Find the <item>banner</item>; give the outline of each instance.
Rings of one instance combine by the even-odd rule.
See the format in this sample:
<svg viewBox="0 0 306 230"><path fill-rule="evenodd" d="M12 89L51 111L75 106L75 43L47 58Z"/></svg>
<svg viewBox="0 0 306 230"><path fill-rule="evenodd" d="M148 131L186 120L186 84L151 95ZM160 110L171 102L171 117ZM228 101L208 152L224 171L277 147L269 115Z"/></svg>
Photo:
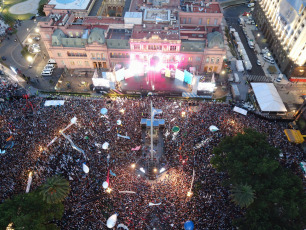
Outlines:
<svg viewBox="0 0 306 230"><path fill-rule="evenodd" d="M116 78L117 81L121 81L124 80L125 75L125 71L126 72L124 68L121 69L115 72Z"/></svg>
<svg viewBox="0 0 306 230"><path fill-rule="evenodd" d="M175 76L175 78L183 82L184 80L184 72L178 69L176 69Z"/></svg>

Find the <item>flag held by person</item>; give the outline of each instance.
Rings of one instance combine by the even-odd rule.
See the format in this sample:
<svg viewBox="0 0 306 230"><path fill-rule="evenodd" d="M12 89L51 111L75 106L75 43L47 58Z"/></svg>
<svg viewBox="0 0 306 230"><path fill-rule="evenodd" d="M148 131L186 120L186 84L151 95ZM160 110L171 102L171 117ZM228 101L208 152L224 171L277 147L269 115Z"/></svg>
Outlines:
<svg viewBox="0 0 306 230"><path fill-rule="evenodd" d="M132 151L136 151L140 150L141 146L137 146L137 147L131 149Z"/></svg>
<svg viewBox="0 0 306 230"><path fill-rule="evenodd" d="M110 170L110 173L111 175L116 177L116 174L114 173Z"/></svg>

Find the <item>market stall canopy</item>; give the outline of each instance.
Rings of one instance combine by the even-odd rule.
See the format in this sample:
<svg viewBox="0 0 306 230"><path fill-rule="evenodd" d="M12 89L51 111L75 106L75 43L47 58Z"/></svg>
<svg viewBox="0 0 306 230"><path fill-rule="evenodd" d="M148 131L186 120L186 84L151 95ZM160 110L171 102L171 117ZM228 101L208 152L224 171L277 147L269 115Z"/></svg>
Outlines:
<svg viewBox="0 0 306 230"><path fill-rule="evenodd" d="M286 112L287 110L273 83L251 83L254 93L260 108L262 112Z"/></svg>

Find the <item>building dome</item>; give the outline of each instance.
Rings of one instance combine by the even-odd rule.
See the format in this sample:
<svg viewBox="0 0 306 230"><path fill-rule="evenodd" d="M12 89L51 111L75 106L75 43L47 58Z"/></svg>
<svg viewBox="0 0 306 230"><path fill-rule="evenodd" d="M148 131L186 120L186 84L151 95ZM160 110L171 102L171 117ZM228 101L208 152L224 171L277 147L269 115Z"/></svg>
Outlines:
<svg viewBox="0 0 306 230"><path fill-rule="evenodd" d="M93 28L91 31L91 32L88 38L88 43L98 42L100 44L104 44L105 42L105 30L100 28Z"/></svg>
<svg viewBox="0 0 306 230"><path fill-rule="evenodd" d="M208 43L208 48L215 48L213 47L223 48L224 46L224 42L222 34L220 32L214 31L216 32L208 33L207 37Z"/></svg>

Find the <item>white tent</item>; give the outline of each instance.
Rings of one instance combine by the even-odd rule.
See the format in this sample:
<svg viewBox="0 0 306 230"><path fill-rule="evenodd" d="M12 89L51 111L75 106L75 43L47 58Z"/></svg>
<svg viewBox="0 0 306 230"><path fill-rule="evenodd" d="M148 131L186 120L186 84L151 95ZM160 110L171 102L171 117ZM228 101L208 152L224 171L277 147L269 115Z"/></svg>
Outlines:
<svg viewBox="0 0 306 230"><path fill-rule="evenodd" d="M251 83L253 90L261 111L266 112L286 112L287 110L273 83Z"/></svg>
<svg viewBox="0 0 306 230"><path fill-rule="evenodd" d="M237 60L236 63L236 67L238 72L240 72L244 71L244 69L243 65L242 60Z"/></svg>
<svg viewBox="0 0 306 230"><path fill-rule="evenodd" d="M46 100L44 105L47 106L57 106L64 105L65 101L66 100Z"/></svg>
<svg viewBox="0 0 306 230"><path fill-rule="evenodd" d="M240 108L236 106L235 106L233 110L233 111L244 115L248 115L247 114L248 111L244 109Z"/></svg>

